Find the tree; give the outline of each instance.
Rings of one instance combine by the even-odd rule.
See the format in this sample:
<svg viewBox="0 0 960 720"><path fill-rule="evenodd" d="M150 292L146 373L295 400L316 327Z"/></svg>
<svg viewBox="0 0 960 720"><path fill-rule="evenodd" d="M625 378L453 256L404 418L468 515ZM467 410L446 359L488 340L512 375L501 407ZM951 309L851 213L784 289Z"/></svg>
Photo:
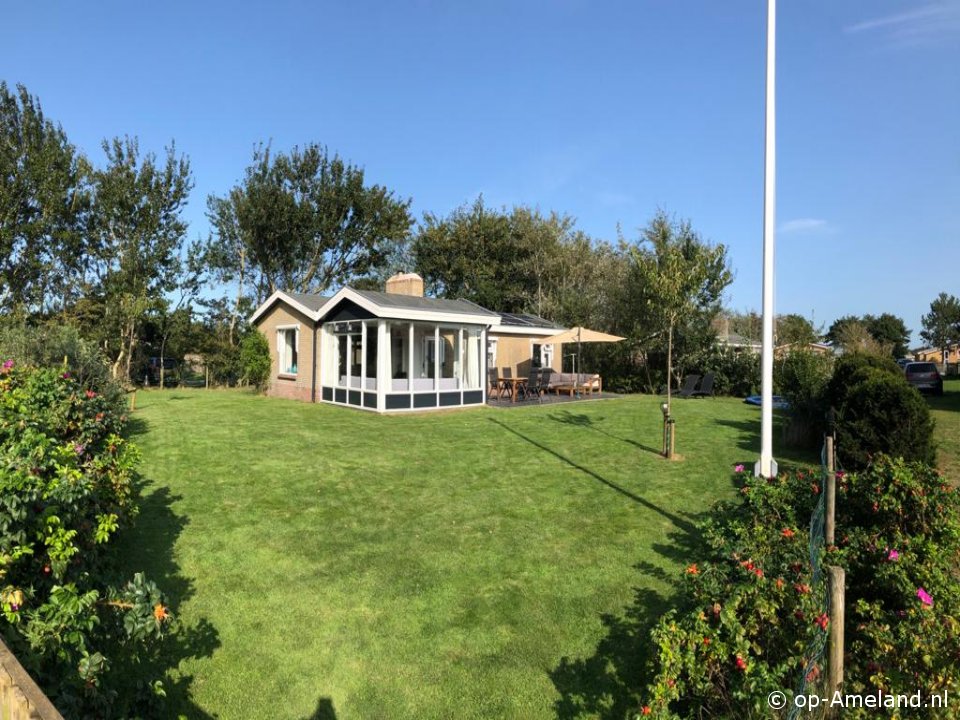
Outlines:
<svg viewBox="0 0 960 720"><path fill-rule="evenodd" d="M466 299L488 308L503 312L523 312L531 310L528 303L530 281L528 268L531 252L530 247L519 241L517 235L511 232L510 217L504 212L485 207L482 195L471 204L458 207L445 218L429 213L425 214L412 246L417 272L423 277L428 293L441 297Z"/></svg>
<svg viewBox="0 0 960 720"><path fill-rule="evenodd" d="M667 333L667 399L668 411L671 402L674 332L679 325L688 326L699 317L707 316L711 319L718 312L722 293L732 280L732 274L728 266L726 247L721 244L713 246L707 243L693 229L689 221L677 222L660 209L641 234L640 241L630 248L633 261L633 272L630 282L641 302L641 308Z"/></svg>
<svg viewBox="0 0 960 720"><path fill-rule="evenodd" d="M924 329L920 333L922 338L933 346L941 349L944 363L947 358L949 345L960 341L960 301L957 297L941 292L935 300L931 302L929 313L924 315L921 320Z"/></svg>
<svg viewBox="0 0 960 720"><path fill-rule="evenodd" d="M136 139L126 138L103 143L108 165L94 173L95 194L90 228L95 242L94 269L96 276L96 291L103 309L100 325L104 343L110 354L114 378L129 379L133 356L140 338L139 333L147 313L164 294L175 289L180 265L179 253L188 227L181 215L192 186L189 162L185 157L176 158L174 146L167 149L165 159L160 163L152 153L141 157Z"/></svg>
<svg viewBox="0 0 960 720"><path fill-rule="evenodd" d="M859 325L863 325L861 317L853 315L846 315L835 320L830 326L825 336L826 341L838 346L842 346L840 340L844 333L847 326L854 324Z"/></svg>
<svg viewBox="0 0 960 720"><path fill-rule="evenodd" d="M908 353L911 332L906 326L903 319L890 313L884 313L877 316L871 315L864 316L863 321L869 333L879 344L890 347L893 357L898 358L903 357Z"/></svg>
<svg viewBox="0 0 960 720"><path fill-rule="evenodd" d="M13 93L0 81L0 308L25 313L42 313L64 308L76 298L86 255L81 231L89 201L87 181L90 166L69 142L63 130L45 117L38 101L20 84Z"/></svg>
<svg viewBox="0 0 960 720"><path fill-rule="evenodd" d="M790 344L805 346L818 341L819 334L811 321L798 314L777 315L776 329L777 345Z"/></svg>
<svg viewBox="0 0 960 720"><path fill-rule="evenodd" d="M890 344L880 344L869 331L867 325L860 321L843 323L838 329L835 335L835 344L846 352L852 352L883 356L890 356L892 347Z"/></svg>
<svg viewBox="0 0 960 720"><path fill-rule="evenodd" d="M222 198L211 196L208 200L208 216L214 229L210 255L214 270L223 281L239 281L232 326L236 324L236 309L248 285L258 303L278 289L315 294L368 273L384 261L396 242L406 240L413 222L409 212L410 200L399 200L383 186L365 184L364 170L344 162L337 154L331 156L325 147L313 143L302 149L296 147L287 154L272 154L269 148L258 147L241 183Z"/></svg>

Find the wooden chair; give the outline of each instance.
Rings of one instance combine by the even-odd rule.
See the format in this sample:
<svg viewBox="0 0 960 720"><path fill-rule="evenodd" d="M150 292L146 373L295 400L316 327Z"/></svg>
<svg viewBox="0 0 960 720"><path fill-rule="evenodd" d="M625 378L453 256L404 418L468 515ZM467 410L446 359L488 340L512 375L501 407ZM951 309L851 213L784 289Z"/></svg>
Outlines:
<svg viewBox="0 0 960 720"><path fill-rule="evenodd" d="M539 369L532 369L525 383L520 388L525 398L535 394L539 398L542 392L541 381L542 374Z"/></svg>
<svg viewBox="0 0 960 720"><path fill-rule="evenodd" d="M502 382L501 398L504 391L513 397L513 382ZM501 369L500 377L506 380L512 380L512 369L506 367Z"/></svg>
<svg viewBox="0 0 960 720"><path fill-rule="evenodd" d="M493 397L495 394L498 400L502 391L502 383L500 383L496 368L488 369L488 396Z"/></svg>

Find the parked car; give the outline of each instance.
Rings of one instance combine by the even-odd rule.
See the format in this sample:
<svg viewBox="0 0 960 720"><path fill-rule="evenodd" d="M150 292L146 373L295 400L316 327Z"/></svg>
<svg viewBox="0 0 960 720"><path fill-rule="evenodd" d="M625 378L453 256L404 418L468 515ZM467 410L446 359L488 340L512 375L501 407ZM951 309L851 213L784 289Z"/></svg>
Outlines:
<svg viewBox="0 0 960 720"><path fill-rule="evenodd" d="M913 386L922 392L927 391L939 395L943 395L943 380L935 363L927 362L911 362L906 365L904 369L906 380Z"/></svg>
<svg viewBox="0 0 960 720"><path fill-rule="evenodd" d="M896 360L897 364L899 365L901 369L904 369L906 365L913 361L906 358L899 358L897 359Z"/></svg>

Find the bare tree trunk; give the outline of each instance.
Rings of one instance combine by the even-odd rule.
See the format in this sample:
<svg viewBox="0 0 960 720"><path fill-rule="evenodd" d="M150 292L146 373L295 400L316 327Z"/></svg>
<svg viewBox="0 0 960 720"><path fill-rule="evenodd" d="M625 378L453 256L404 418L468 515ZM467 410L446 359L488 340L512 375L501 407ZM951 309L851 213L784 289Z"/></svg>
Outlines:
<svg viewBox="0 0 960 720"><path fill-rule="evenodd" d="M165 357L165 348L166 336L164 336L161 341L160 358L160 389L163 390L165 386L165 365L164 361Z"/></svg>
<svg viewBox="0 0 960 720"><path fill-rule="evenodd" d="M672 374L672 345L673 323L671 319L668 329L668 355L667 378L667 403L668 415L671 408L671 396Z"/></svg>

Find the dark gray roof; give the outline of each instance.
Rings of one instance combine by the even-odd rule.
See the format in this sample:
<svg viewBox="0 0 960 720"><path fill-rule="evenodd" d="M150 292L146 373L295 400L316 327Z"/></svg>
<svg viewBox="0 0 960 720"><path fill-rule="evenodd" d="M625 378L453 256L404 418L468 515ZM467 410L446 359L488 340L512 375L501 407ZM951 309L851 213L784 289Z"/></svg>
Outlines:
<svg viewBox="0 0 960 720"><path fill-rule="evenodd" d="M285 294L311 310L316 311L320 309L330 298L329 296L324 296L316 294L286 292Z"/></svg>
<svg viewBox="0 0 960 720"><path fill-rule="evenodd" d="M416 310L477 315L488 315L496 318L498 315L472 302L465 300L440 299L436 298L403 295L378 291L360 290L355 290L355 292L381 307Z"/></svg>
<svg viewBox="0 0 960 720"><path fill-rule="evenodd" d="M531 327L554 328L558 327L555 323L533 314L521 313L501 313L501 325L524 327Z"/></svg>

